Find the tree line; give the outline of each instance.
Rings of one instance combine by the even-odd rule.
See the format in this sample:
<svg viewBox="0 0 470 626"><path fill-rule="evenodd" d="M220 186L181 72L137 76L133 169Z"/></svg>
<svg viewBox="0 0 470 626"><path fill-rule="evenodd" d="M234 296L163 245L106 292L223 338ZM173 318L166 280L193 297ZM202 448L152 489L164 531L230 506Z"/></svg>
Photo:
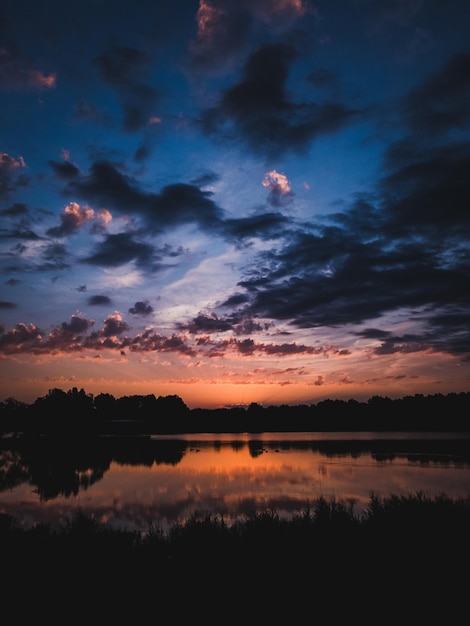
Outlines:
<svg viewBox="0 0 470 626"><path fill-rule="evenodd" d="M67 391L55 387L29 405L10 397L0 403L0 436L13 433L32 436L40 435L167 434L207 432L239 432L314 431L470 431L470 392L405 396L397 400L375 395L366 401L329 399L313 404L263 406L255 402L246 407L210 409L190 409L178 395L157 396L153 394L116 397L105 392L95 396L75 387Z"/></svg>

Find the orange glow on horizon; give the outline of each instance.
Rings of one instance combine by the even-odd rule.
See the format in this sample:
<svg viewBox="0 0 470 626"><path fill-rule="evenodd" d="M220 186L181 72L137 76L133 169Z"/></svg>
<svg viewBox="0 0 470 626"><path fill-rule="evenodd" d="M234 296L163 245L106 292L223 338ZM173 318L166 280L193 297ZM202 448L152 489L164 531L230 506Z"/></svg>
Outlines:
<svg viewBox="0 0 470 626"><path fill-rule="evenodd" d="M425 379L421 381L411 380L406 383L399 381L393 387L389 386L385 388L378 383L347 384L335 383L325 383L319 386L304 384L281 385L277 383L254 383L235 384L224 381L214 382L199 381L194 383L157 381L144 381L78 378L63 378L50 380L26 379L16 381L9 385L8 391L4 389L1 400L11 397L31 404L37 398L46 395L50 389L58 388L66 391L75 387L95 396L101 393L108 393L117 398L124 396L153 394L157 396L178 395L190 409L201 408L213 409L217 408L248 407L253 401L263 406L313 404L328 399L354 400L363 402L376 395L397 398L418 393L429 395L440 393L459 393L467 389L457 382L451 387L447 386L445 392L440 391L435 382Z"/></svg>

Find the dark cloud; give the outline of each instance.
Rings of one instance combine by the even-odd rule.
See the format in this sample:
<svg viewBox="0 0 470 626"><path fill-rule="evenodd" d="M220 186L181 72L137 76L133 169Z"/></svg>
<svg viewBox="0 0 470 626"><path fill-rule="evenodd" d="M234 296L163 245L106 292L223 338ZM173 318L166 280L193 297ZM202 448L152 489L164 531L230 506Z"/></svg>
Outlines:
<svg viewBox="0 0 470 626"><path fill-rule="evenodd" d="M156 198L154 209L156 218L163 219L163 223L170 223L173 214L175 217L175 223L181 222L194 223L199 224L207 228L216 227L222 215L222 211L211 199L211 193L207 191L202 191L196 186L179 183L164 187L162 191Z"/></svg>
<svg viewBox="0 0 470 626"><path fill-rule="evenodd" d="M94 306L107 305L111 304L111 300L108 296L102 295L95 295L89 297L87 302L89 303L87 304Z"/></svg>
<svg viewBox="0 0 470 626"><path fill-rule="evenodd" d="M245 305L249 303L249 296L244 293L235 293L224 301L220 306L222 308L226 308L230 309L234 307L239 307Z"/></svg>
<svg viewBox="0 0 470 626"><path fill-rule="evenodd" d="M290 219L280 213L268 212L237 219L224 219L224 211L212 200L212 193L201 189L193 184L177 183L165 186L160 193L151 193L141 190L136 180L123 174L112 164L106 161L100 161L93 164L90 175L78 177L67 185L65 192L67 196L75 195L85 199L92 204L96 203L127 215L135 215L142 218L152 233L162 232L171 227L191 223L208 232L218 234L229 240L257 237L263 239L276 238L290 225ZM53 235L71 234L75 227L78 217L78 212L61 216L62 226L48 232ZM97 253L96 259L106 259L106 264L112 264L112 254L106 254L106 250L112 246L113 241L119 242L115 235L101 245L102 253ZM293 195L277 190L278 204L286 205L291 202ZM118 259L127 257L125 244L121 254L117 248L116 266L123 262ZM130 235L122 235L123 242ZM209 179L205 178L203 183L207 184Z"/></svg>
<svg viewBox="0 0 470 626"><path fill-rule="evenodd" d="M84 334L95 322L78 316L71 316L70 322L63 322L60 326L54 327L50 333L46 333L34 324L27 325L23 323L17 324L14 328L9 331L0 333L0 347L1 351L7 354L22 353L31 353L36 354L49 353L53 354L59 351L73 352L81 349L81 344Z"/></svg>
<svg viewBox="0 0 470 626"><path fill-rule="evenodd" d="M280 344L257 342L250 338L240 339L233 337L226 339L211 339L210 332L218 332L222 328L215 325L211 329L207 323L210 316L205 320L199 317L200 331L204 325L207 332L199 335L199 330L192 334L198 335L192 346L185 335L175 334L165 336L155 332L152 328L148 328L143 332L131 337L125 334L131 329L118 313L106 317L101 328L87 334L96 322L80 316L72 316L69 322L64 322L55 328L48 334L33 324L28 325L21 323L6 333L0 325L0 350L5 354L55 354L61 352L79 352L83 350L114 350L120 353L147 352L175 353L189 357L206 356L210 358L219 357L231 353L247 356L258 354L273 355L277 357L302 354L307 355L344 356L348 355L348 350L339 350L332 346L325 347L319 346L314 347L293 342Z"/></svg>
<svg viewBox="0 0 470 626"><path fill-rule="evenodd" d="M308 3L298 2L266 2L266 0L213 0L209 2L200 3L197 15L198 29L197 37L191 42L189 66L198 76L202 73L214 73L233 68L260 39L267 42L279 39L293 39L307 46L309 44L303 37L298 22L299 17L307 18L309 11Z"/></svg>
<svg viewBox="0 0 470 626"><path fill-rule="evenodd" d="M234 7L234 3L225 2L222 8L220 3L200 5L198 16L201 25L198 37L191 43L191 57L190 64L193 69L201 69L207 71L225 68L227 64L233 61L243 47L252 21L251 16L245 11L229 11Z"/></svg>
<svg viewBox="0 0 470 626"><path fill-rule="evenodd" d="M104 321L103 332L104 337L112 337L120 335L125 331L129 330L129 325L123 320L119 316L115 315L116 316L110 316Z"/></svg>
<svg viewBox="0 0 470 626"><path fill-rule="evenodd" d="M214 358L219 357L231 352L246 357L256 355L282 356L297 355L325 355L346 356L350 353L346 350L339 350L331 346L327 348L320 346L314 347L302 344L292 343L279 344L258 342L251 338L242 339L232 338L214 341L206 337L197 340L197 346L204 349L206 356Z"/></svg>
<svg viewBox="0 0 470 626"><path fill-rule="evenodd" d="M59 178L67 180L71 179L79 175L80 172L78 167L74 164L68 161L58 162L50 160L49 163Z"/></svg>
<svg viewBox="0 0 470 626"><path fill-rule="evenodd" d="M340 324L358 324L382 316L386 313L404 308L430 306L438 308L449 302L460 302L470 307L470 295L462 290L467 275L462 266L462 260L446 254L447 246L434 242L434 235L427 240L425 228L420 243L411 243L407 237L393 241L381 235L379 230L373 241L366 237L360 239L360 223L357 229L327 227L319 234L299 233L278 250L260 255L256 271L251 271L247 279L241 282L251 300L246 312L267 318L286 320L299 327L336 326Z"/></svg>
<svg viewBox="0 0 470 626"><path fill-rule="evenodd" d="M384 175L377 185L377 194L357 198L346 210L329 216L297 233L290 231L278 248L259 255L258 261L239 285L246 289L245 298L239 294L229 304L238 303L247 314L288 321L297 327L337 326L341 324L360 324L394 311L415 310L411 316L423 326L422 334L411 336L393 336L385 330L368 329L359 334L366 338L383 340L376 354L422 351L428 349L442 350L457 354L465 352L470 344L470 292L463 287L468 283L470 264L470 215L468 211L470 204L470 144L465 141L430 145L424 131L427 124L433 125L433 112L446 110L438 125L443 132L460 131L465 114L456 89L445 95L446 78L440 73L435 77L429 78L422 89L415 89L406 102L413 103L413 119L409 117L410 107L406 108L404 121L410 131L409 135L391 146L384 161ZM466 74L466 64L460 59L446 67L457 83L455 72ZM458 309L444 315L451 302ZM424 111L423 121L418 118L421 106Z"/></svg>
<svg viewBox="0 0 470 626"><path fill-rule="evenodd" d="M37 269L40 271L49 270L61 270L66 269L70 266L69 262L69 256L65 246L58 243L51 244L48 244L43 250L41 255L46 263L39 265Z"/></svg>
<svg viewBox="0 0 470 626"><path fill-rule="evenodd" d="M295 194L291 191L286 192L278 185L274 185L270 191L267 200L269 205L276 208L283 207L287 206L293 202Z"/></svg>
<svg viewBox="0 0 470 626"><path fill-rule="evenodd" d="M92 203L97 203L110 209L133 215L139 215L144 218L151 229L156 232L163 230L167 227L187 223L192 223L212 228L217 227L222 215L222 210L212 201L210 192L201 190L194 185L182 184L174 184L164 187L160 193L149 193L141 190L136 180L123 174L112 163L105 161L100 161L93 164L89 176L81 176L67 185L65 191L67 195L76 194Z"/></svg>
<svg viewBox="0 0 470 626"><path fill-rule="evenodd" d="M64 333L72 335L78 335L88 330L95 322L88 320L85 318L74 315L70 317L70 322L63 322L60 327L61 331Z"/></svg>
<svg viewBox="0 0 470 626"><path fill-rule="evenodd" d="M385 227L389 237L419 245L423 253L438 267L467 271L469 266L468 241L470 237L470 216L468 210L470 199L470 180L468 176L470 165L470 143L464 129L468 128L470 99L470 55L462 54L453 58L440 70L415 89L404 99L403 120L408 134L390 146L385 155L384 162L385 173L378 187L386 217Z"/></svg>
<svg viewBox="0 0 470 626"><path fill-rule="evenodd" d="M272 324L266 323L261 323L250 318L241 318L238 322L233 325L233 330L236 335L249 335L267 330Z"/></svg>
<svg viewBox="0 0 470 626"><path fill-rule="evenodd" d="M193 357L197 355L197 351L186 343L186 338L178 335L164 336L154 332L153 329L147 329L142 333L135 336L135 337L124 342L125 347L128 347L131 352L151 352L155 351L160 352L172 352Z"/></svg>
<svg viewBox="0 0 470 626"><path fill-rule="evenodd" d="M214 172L207 172L196 178L191 181L192 184L198 187L203 187L208 186L217 182L220 180L220 176Z"/></svg>
<svg viewBox="0 0 470 626"><path fill-rule="evenodd" d="M237 239L248 239L255 238L266 239L277 238L285 236L285 232L290 226L291 220L279 213L262 213L244 218L226 220L223 225L222 229L226 236Z"/></svg>
<svg viewBox="0 0 470 626"><path fill-rule="evenodd" d="M3 328L0 328L0 349L5 354L11 354L24 351L31 352L34 348L34 346L40 343L42 339L42 331L33 324L27 325L23 323L18 323L14 328L9 331L5 332Z"/></svg>
<svg viewBox="0 0 470 626"><path fill-rule="evenodd" d="M380 329L374 328L367 328L363 330L356 333L357 335L366 339L384 339L386 338L391 334L388 332Z"/></svg>
<svg viewBox="0 0 470 626"><path fill-rule="evenodd" d="M81 206L75 202L71 202L60 215L61 224L57 227L52 227L47 230L47 234L52 237L63 237L72 235L80 229L86 223L93 219L94 215L94 210Z"/></svg>
<svg viewBox="0 0 470 626"><path fill-rule="evenodd" d="M121 173L113 164L107 161L98 161L92 165L88 176L83 175L68 184L64 191L64 195L76 194L92 202L96 202L103 206L110 206L115 209L125 212L129 210L136 212L148 209L151 204L152 197L138 189L137 182Z"/></svg>
<svg viewBox="0 0 470 626"><path fill-rule="evenodd" d="M321 89L327 87L331 87L336 85L337 81L337 76L328 70L324 68L315 68L307 78L307 80L313 84L316 88Z"/></svg>
<svg viewBox="0 0 470 626"><path fill-rule="evenodd" d="M139 265L143 266L147 266L152 263L154 250L152 246L141 241L136 240L132 234L126 233L115 234L107 235L105 239L95 246L95 252L89 256L82 259L86 263L109 267L116 267L134 261Z"/></svg>
<svg viewBox="0 0 470 626"><path fill-rule="evenodd" d="M153 311L153 307L146 301L137 301L133 307L129 308L129 313L134 315L145 316L150 315Z"/></svg>
<svg viewBox="0 0 470 626"><path fill-rule="evenodd" d="M15 158L6 153L0 153L0 197L5 199L13 192L22 187L26 187L30 181L29 177L22 172L26 166L23 157Z"/></svg>
<svg viewBox="0 0 470 626"><path fill-rule="evenodd" d="M176 327L187 331L192 334L225 332L232 329L232 322L225 319L221 319L214 313L210 315L200 314L189 323L187 324L178 324Z"/></svg>
<svg viewBox="0 0 470 626"><path fill-rule="evenodd" d="M217 105L205 111L202 116L203 130L210 135L215 135L234 142L239 136L254 152L268 156L275 156L289 151L304 152L315 138L324 134L335 132L353 120L358 112L338 102L306 103L296 103L289 100L286 91L286 85L290 66L296 56L294 46L282 44L264 45L249 58L246 64L242 81L225 91Z"/></svg>
<svg viewBox="0 0 470 626"><path fill-rule="evenodd" d="M455 56L443 67L441 71L431 76L422 84L411 92L405 100L403 109L404 119L414 132L422 134L424 138L448 132L450 130L467 130L470 120L470 53L465 52Z"/></svg>
<svg viewBox="0 0 470 626"><path fill-rule="evenodd" d="M60 326L56 327L47 335L45 340L39 342L35 341L29 348L33 353L54 352L75 352L81 350L82 344L87 331L94 325L94 320L90 320L76 315L72 315L69 322L63 322Z"/></svg>
<svg viewBox="0 0 470 626"><path fill-rule="evenodd" d="M407 354L429 350L430 346L430 342L418 337L413 336L395 337L390 337L383 341L380 346L372 350L373 354L378 355L386 355L399 353L402 354Z"/></svg>
<svg viewBox="0 0 470 626"><path fill-rule="evenodd" d="M395 170L384 177L381 181L380 187L387 211L387 226L389 235L413 238L426 236L430 238L429 243L434 248L449 244L451 236L462 242L470 236L470 215L468 209L470 198L470 179L468 175L470 164L470 142L463 142L428 148L411 161L403 159L401 164L395 156ZM431 241L431 236L436 237L435 241Z"/></svg>
<svg viewBox="0 0 470 626"><path fill-rule="evenodd" d="M23 203L18 202L7 208L0 210L0 215L7 217L20 217L24 216L28 214L28 210L27 206Z"/></svg>
<svg viewBox="0 0 470 626"><path fill-rule="evenodd" d="M0 301L0 309L13 309L17 307L18 306L14 303L7 301Z"/></svg>
<svg viewBox="0 0 470 626"><path fill-rule="evenodd" d="M159 94L154 87L149 84L148 73L152 61L146 53L131 47L115 46L106 53L96 58L95 63L99 67L102 76L106 82L114 87L119 96L123 110L123 127L125 131L133 132L146 127L150 118L154 113L154 108Z"/></svg>
<svg viewBox="0 0 470 626"><path fill-rule="evenodd" d="M229 331L236 335L248 335L258 332L266 331L273 324L267 323L263 323L236 313L232 313L228 316L218 316L216 313L206 314L201 313L188 323L180 323L176 325L178 329L197 335L206 335L212 333L223 333Z"/></svg>
<svg viewBox="0 0 470 626"><path fill-rule="evenodd" d="M101 110L93 104L81 99L76 106L75 111L75 115L78 120L87 122L91 122L106 126L111 126L111 117L105 112Z"/></svg>
<svg viewBox="0 0 470 626"><path fill-rule="evenodd" d="M152 151L148 143L142 143L136 150L133 157L135 162L140 163L145 161L151 153Z"/></svg>
<svg viewBox="0 0 470 626"><path fill-rule="evenodd" d="M47 75L38 69L32 60L22 55L21 51L16 46L0 47L0 90L7 91L33 91L54 88L56 81L55 75L51 73Z"/></svg>
<svg viewBox="0 0 470 626"><path fill-rule="evenodd" d="M8 229L0 229L0 238L5 239L17 239L35 241L41 239L35 232L29 229L27 225L20 225L14 228Z"/></svg>

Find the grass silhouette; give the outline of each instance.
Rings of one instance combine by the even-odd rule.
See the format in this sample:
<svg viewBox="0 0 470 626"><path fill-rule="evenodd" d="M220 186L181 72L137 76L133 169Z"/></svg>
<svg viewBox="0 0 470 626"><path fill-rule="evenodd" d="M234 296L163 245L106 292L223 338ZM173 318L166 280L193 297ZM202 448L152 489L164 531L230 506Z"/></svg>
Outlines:
<svg viewBox="0 0 470 626"><path fill-rule="evenodd" d="M258 513L229 525L218 514L195 514L184 523L174 525L165 533L158 523L150 524L147 533L110 529L80 510L59 531L43 525L23 530L10 515L0 515L0 545L2 560L4 605L19 592L45 611L44 599L49 598L48 603L73 606L76 617L83 621L100 610L105 620L143 619L152 611L173 611L173 620L193 619L202 611L210 624L230 615L229 623L268 621L275 623L304 619L326 610L332 624L371 611L379 623L410 623L441 619L448 622L466 607L470 538L470 499L452 500L444 495L431 499L420 493L382 498L371 494L367 510L355 515L349 505L320 497L312 508L288 519L282 518L274 511ZM15 604L16 618L21 619L22 603Z"/></svg>

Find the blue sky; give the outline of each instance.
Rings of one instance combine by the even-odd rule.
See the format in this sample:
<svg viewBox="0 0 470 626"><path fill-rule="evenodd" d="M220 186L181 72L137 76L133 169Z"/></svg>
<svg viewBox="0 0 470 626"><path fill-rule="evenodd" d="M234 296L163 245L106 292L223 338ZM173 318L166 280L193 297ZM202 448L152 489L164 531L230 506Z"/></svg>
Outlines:
<svg viewBox="0 0 470 626"><path fill-rule="evenodd" d="M470 387L469 209L470 7L466 1L414 0L176 0L170 1L84 0L72 6L50 0L39 3L5 0L0 9L0 242L2 277L0 300L0 395L30 402L53 388L83 387L89 393L180 395L189 407L312 403L325 398L401 397L405 395L467 391Z"/></svg>

